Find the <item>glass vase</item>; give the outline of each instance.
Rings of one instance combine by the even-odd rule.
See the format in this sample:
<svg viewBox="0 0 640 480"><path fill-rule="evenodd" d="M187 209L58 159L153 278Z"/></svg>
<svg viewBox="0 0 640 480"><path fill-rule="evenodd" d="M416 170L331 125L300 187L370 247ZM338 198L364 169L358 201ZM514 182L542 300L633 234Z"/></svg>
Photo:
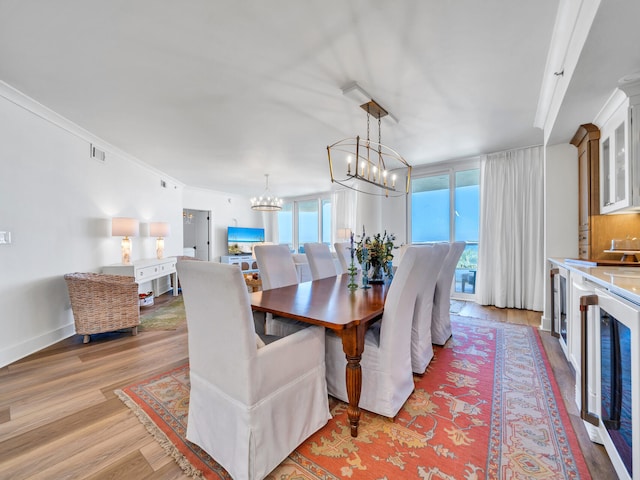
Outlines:
<svg viewBox="0 0 640 480"><path fill-rule="evenodd" d="M365 289L372 288L369 284L369 277L368 273L370 266L368 262L363 262L362 265L362 270L361 274L362 280L362 288Z"/></svg>
<svg viewBox="0 0 640 480"><path fill-rule="evenodd" d="M385 283L384 282L384 271L382 265L378 263L375 264L371 266L371 274L370 283L375 284Z"/></svg>

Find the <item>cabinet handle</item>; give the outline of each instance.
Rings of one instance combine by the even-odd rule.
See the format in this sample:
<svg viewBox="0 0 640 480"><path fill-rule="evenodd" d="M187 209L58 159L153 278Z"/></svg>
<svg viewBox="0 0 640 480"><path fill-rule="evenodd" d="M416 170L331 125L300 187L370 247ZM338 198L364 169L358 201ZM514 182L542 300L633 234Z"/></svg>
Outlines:
<svg viewBox="0 0 640 480"><path fill-rule="evenodd" d="M610 206L613 205L613 202L605 202L604 204L605 208L606 206Z"/></svg>
<svg viewBox="0 0 640 480"><path fill-rule="evenodd" d="M587 331L588 327L588 309L590 305L598 305L598 298L596 294L580 296L580 308L581 336L581 406L580 417L584 420L597 427L599 424L599 417L595 414L589 411L588 404L588 356L589 352Z"/></svg>
<svg viewBox="0 0 640 480"><path fill-rule="evenodd" d="M552 337L558 337L561 335L556 331L555 322L555 283L554 285L555 276L560 273L559 268L550 268L551 298L551 327L550 325L551 333Z"/></svg>

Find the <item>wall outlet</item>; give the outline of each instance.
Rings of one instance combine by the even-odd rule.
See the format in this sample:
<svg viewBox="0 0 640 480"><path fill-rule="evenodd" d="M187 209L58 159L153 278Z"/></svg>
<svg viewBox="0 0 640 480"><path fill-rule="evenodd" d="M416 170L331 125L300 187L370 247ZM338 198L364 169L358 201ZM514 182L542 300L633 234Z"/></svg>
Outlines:
<svg viewBox="0 0 640 480"><path fill-rule="evenodd" d="M11 232L5 231L0 231L0 245L6 245L11 244Z"/></svg>

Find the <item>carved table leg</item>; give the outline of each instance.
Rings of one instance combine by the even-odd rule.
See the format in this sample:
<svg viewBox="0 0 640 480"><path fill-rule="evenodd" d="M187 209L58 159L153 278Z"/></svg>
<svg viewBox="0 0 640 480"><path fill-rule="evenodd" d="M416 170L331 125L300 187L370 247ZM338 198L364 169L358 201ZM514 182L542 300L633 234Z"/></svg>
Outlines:
<svg viewBox="0 0 640 480"><path fill-rule="evenodd" d="M366 328L362 325L358 325L347 329L342 332L343 352L344 350L347 360L346 371L346 386L349 406L347 412L350 423L352 437L357 437L358 433L358 427L360 416L359 402L361 393L362 381L362 373L360 363L362 354L364 347L364 335Z"/></svg>

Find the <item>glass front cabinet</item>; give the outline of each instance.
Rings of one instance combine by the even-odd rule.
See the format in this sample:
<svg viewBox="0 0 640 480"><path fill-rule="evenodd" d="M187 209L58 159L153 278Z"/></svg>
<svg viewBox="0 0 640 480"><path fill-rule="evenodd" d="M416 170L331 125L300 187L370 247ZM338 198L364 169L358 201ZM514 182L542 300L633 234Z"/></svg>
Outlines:
<svg viewBox="0 0 640 480"><path fill-rule="evenodd" d="M638 182L640 171L640 146L638 141L640 129L640 118L637 118L640 107L640 78L632 82L620 82L620 87L600 113L601 130L600 153L600 214L640 211L640 186Z"/></svg>

